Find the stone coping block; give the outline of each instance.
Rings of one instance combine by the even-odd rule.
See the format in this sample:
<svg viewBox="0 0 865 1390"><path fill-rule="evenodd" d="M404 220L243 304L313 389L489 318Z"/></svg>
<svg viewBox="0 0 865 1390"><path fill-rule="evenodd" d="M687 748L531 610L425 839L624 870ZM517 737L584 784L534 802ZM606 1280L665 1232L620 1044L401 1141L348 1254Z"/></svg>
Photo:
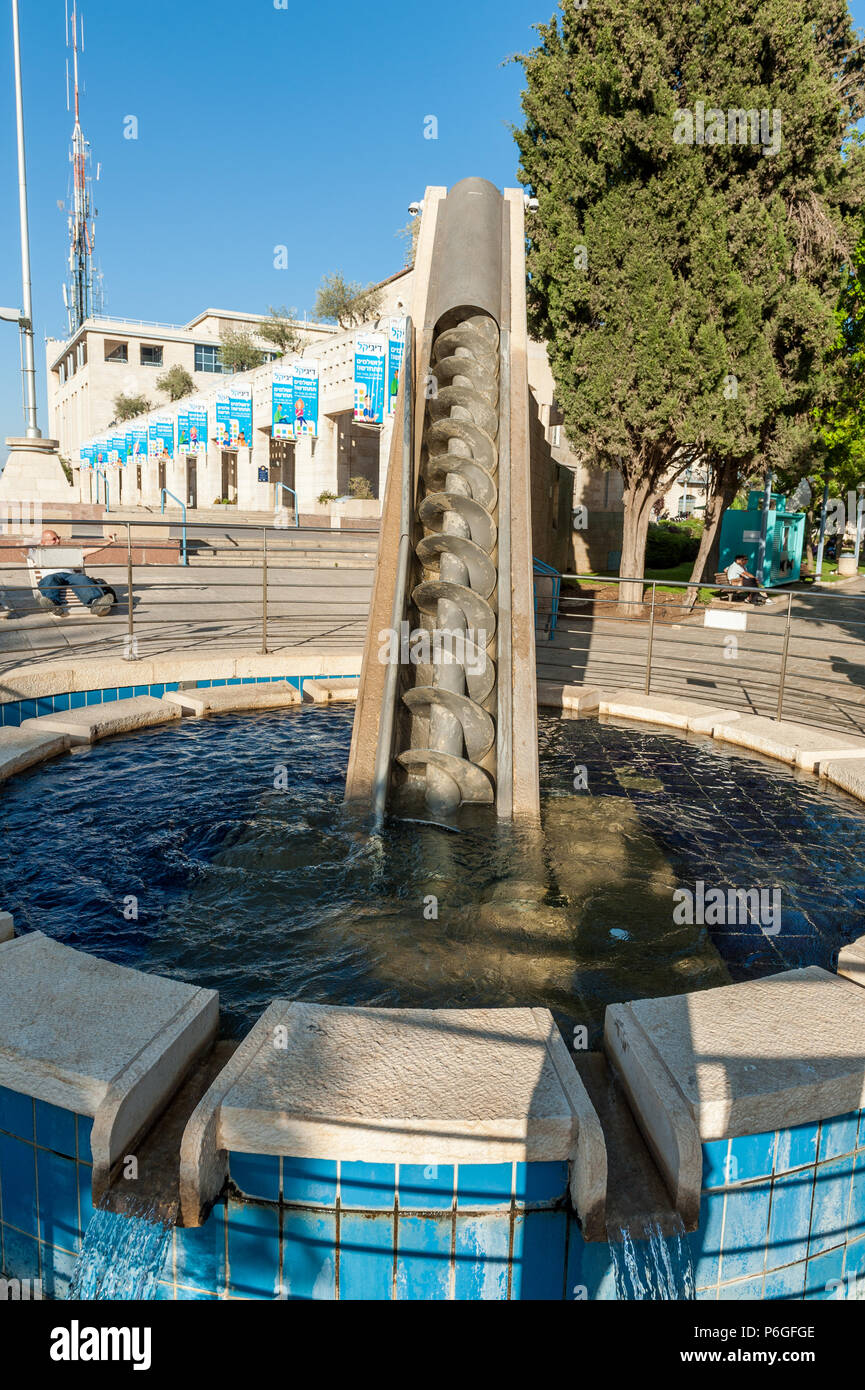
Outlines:
<svg viewBox="0 0 865 1390"><path fill-rule="evenodd" d="M362 653L361 647L327 648L311 644L299 650L271 654L249 653L176 651L129 661L118 657L80 658L25 664L4 673L2 701L14 701L70 692L189 681L239 678L258 676L327 676L336 671L360 672Z"/></svg>
<svg viewBox="0 0 865 1390"><path fill-rule="evenodd" d="M723 719L733 720L738 717L735 712L720 707L676 697L661 695L650 695L622 690L601 696L598 713L614 717L644 721L688 731L709 732Z"/></svg>
<svg viewBox="0 0 865 1390"><path fill-rule="evenodd" d="M823 764L832 759L865 758L865 741L854 736L841 735L787 721L779 721L757 716L741 716L734 721L718 724L713 730L714 737L792 764L808 771L823 771Z"/></svg>
<svg viewBox="0 0 865 1390"><path fill-rule="evenodd" d="M0 943L6 942L14 938L14 920L12 915L7 912L0 912Z"/></svg>
<svg viewBox="0 0 865 1390"><path fill-rule="evenodd" d="M696 993L609 1006L605 1017L605 1048L625 1085L632 1108L684 1220L692 1224L697 1218L702 1180L702 1142L799 1126L857 1110L865 1104L865 994L846 980L815 966Z"/></svg>
<svg viewBox="0 0 865 1390"><path fill-rule="evenodd" d="M161 698L165 703L178 707L182 713L201 717L214 713L283 707L300 704L301 694L297 687L288 683L274 682L265 684L182 690L167 693Z"/></svg>
<svg viewBox="0 0 865 1390"><path fill-rule="evenodd" d="M96 1203L108 1185L112 1169L162 1109L197 1056L214 1039L218 1024L218 993L117 965L65 946L39 933L30 933L3 944L0 974L0 1086L93 1118L93 1198Z"/></svg>
<svg viewBox="0 0 865 1390"><path fill-rule="evenodd" d="M865 801L865 761L859 758L841 758L821 763L819 770L821 775L830 783L859 799Z"/></svg>
<svg viewBox="0 0 865 1390"><path fill-rule="evenodd" d="M560 685L554 682L538 682L538 704L545 707L574 711L587 714L598 711L602 693L599 687L567 685Z"/></svg>
<svg viewBox="0 0 865 1390"><path fill-rule="evenodd" d="M606 1192L606 1149L598 1118L549 1011L541 1009L414 1010L324 1006L276 1001L270 1005L203 1098L186 1127L181 1154L181 1198L184 1224L196 1226L225 1183L228 1151L374 1162L432 1164L567 1161L571 1164L571 1194L585 1226L602 1231Z"/></svg>
<svg viewBox="0 0 865 1390"><path fill-rule="evenodd" d="M359 678L338 678L310 679L303 682L303 694L305 698L317 703L329 703L341 701L351 702L357 700L359 695Z"/></svg>
<svg viewBox="0 0 865 1390"><path fill-rule="evenodd" d="M3 728L0 732L0 782L20 772L67 751L71 741L66 734L41 729ZM26 721L33 724L37 721Z"/></svg>
<svg viewBox="0 0 865 1390"><path fill-rule="evenodd" d="M140 696L103 705L93 705L23 720L20 727L22 731L34 733L44 731L63 735L73 744L89 744L110 736L180 719L181 711L177 704L171 704L152 696Z"/></svg>
<svg viewBox="0 0 865 1390"><path fill-rule="evenodd" d="M846 978L858 985L865 987L865 934L853 942L843 947L839 953L837 971L838 975Z"/></svg>

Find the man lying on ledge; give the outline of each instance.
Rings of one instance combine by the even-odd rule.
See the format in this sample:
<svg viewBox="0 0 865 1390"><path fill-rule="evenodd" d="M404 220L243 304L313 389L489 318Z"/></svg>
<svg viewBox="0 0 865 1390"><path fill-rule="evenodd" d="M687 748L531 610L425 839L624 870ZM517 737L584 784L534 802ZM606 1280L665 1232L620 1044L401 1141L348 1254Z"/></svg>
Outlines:
<svg viewBox="0 0 865 1390"><path fill-rule="evenodd" d="M95 617L103 617L109 614L116 600L115 592L85 574L82 568L62 568L45 574L38 584L39 595L37 600L41 608L58 616L65 612L62 601L68 587ZM39 554L40 550L64 545L64 559L75 561L80 557L82 567L86 556L104 547L104 541L100 546L77 550L71 557L59 534L52 530L44 530L40 539L40 546L32 552L40 568L47 569L51 558Z"/></svg>
<svg viewBox="0 0 865 1390"><path fill-rule="evenodd" d="M734 562L726 569L727 582L732 585L736 584L746 588L754 589L755 593L749 597L748 602L759 605L765 604L768 600L765 591L760 585L756 577L745 568L746 555L735 556Z"/></svg>

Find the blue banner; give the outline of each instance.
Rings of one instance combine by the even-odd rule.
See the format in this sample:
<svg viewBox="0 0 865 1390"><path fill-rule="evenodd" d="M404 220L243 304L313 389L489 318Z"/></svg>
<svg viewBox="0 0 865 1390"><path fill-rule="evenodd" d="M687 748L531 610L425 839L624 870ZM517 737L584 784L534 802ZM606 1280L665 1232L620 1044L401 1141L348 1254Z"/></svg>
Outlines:
<svg viewBox="0 0 865 1390"><path fill-rule="evenodd" d="M181 456L189 453L189 415L188 410L178 413L177 420L177 438L178 452Z"/></svg>
<svg viewBox="0 0 865 1390"><path fill-rule="evenodd" d="M216 400L216 422L217 440L220 447L226 449L231 448L230 423L230 404L228 395L220 394Z"/></svg>
<svg viewBox="0 0 865 1390"><path fill-rule="evenodd" d="M383 334L372 333L367 335L358 336L355 341L354 376L354 420L378 424L383 423L385 404L385 384L387 341Z"/></svg>
<svg viewBox="0 0 865 1390"><path fill-rule="evenodd" d="M112 465L121 466L125 463L126 445L126 439L125 434L110 436L108 442L108 453L109 461Z"/></svg>
<svg viewBox="0 0 865 1390"><path fill-rule="evenodd" d="M293 409L294 393L294 376L291 369L275 369L272 378L272 439L294 439L294 413Z"/></svg>
<svg viewBox="0 0 865 1390"><path fill-rule="evenodd" d="M147 430L143 428L133 428L127 435L127 461L135 465L143 463L147 456L148 450L148 437Z"/></svg>
<svg viewBox="0 0 865 1390"><path fill-rule="evenodd" d="M294 364L293 375L293 429L295 438L310 437L318 437L319 391L319 374L318 363L300 361Z"/></svg>
<svg viewBox="0 0 865 1390"><path fill-rule="evenodd" d="M161 460L169 460L174 458L175 430L175 424L173 419L158 419L150 423L149 430L149 453L150 457Z"/></svg>
<svg viewBox="0 0 865 1390"><path fill-rule="evenodd" d="M206 406L189 406L189 434L188 453L201 456L206 455L208 447L208 415Z"/></svg>
<svg viewBox="0 0 865 1390"><path fill-rule="evenodd" d="M393 415L395 410L400 381L400 374L405 350L406 332L406 319L402 318L390 319L388 341L388 414Z"/></svg>
<svg viewBox="0 0 865 1390"><path fill-rule="evenodd" d="M251 391L245 388L240 388L231 393L229 399L229 420L232 449L252 448L252 398Z"/></svg>
<svg viewBox="0 0 865 1390"><path fill-rule="evenodd" d="M81 445L79 451L80 464L82 468L93 468L95 464L96 454L96 444L93 442L88 442Z"/></svg>

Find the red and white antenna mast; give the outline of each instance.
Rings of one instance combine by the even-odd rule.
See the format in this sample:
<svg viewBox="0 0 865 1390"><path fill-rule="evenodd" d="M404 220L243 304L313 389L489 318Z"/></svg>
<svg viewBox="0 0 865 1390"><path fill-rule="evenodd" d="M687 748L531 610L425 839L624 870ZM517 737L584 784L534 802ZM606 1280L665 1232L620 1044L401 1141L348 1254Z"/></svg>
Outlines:
<svg viewBox="0 0 865 1390"><path fill-rule="evenodd" d="M71 24L67 0L66 15L66 42L72 53L72 98L69 89L69 65L67 59L67 109L75 111L70 156L72 171L72 205L68 220L70 238L69 279L64 291L70 335L74 334L87 318L100 308L94 288L94 274L93 257L95 237L95 213L92 200L92 179L90 147L83 134L80 117L79 53L84 51L83 19L80 26L76 0L72 0Z"/></svg>

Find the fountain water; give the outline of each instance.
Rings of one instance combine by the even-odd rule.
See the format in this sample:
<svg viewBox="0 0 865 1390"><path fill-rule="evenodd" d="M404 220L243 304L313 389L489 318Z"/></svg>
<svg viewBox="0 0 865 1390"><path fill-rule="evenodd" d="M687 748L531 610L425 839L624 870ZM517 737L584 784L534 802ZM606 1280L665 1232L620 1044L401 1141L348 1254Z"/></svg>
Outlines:
<svg viewBox="0 0 865 1390"><path fill-rule="evenodd" d="M665 1231L658 1221L647 1221L637 1236L628 1228L620 1228L609 1232L609 1243L614 1273L616 1292L618 1300L691 1301L695 1298L694 1270L684 1226L679 1220L671 1231L668 1218Z"/></svg>
<svg viewBox="0 0 865 1390"><path fill-rule="evenodd" d="M69 1300L152 1300L155 1296L156 1285L168 1252L173 1227L152 1209L121 1213L102 1205L95 1213L86 1230L74 1271L68 1296Z"/></svg>

